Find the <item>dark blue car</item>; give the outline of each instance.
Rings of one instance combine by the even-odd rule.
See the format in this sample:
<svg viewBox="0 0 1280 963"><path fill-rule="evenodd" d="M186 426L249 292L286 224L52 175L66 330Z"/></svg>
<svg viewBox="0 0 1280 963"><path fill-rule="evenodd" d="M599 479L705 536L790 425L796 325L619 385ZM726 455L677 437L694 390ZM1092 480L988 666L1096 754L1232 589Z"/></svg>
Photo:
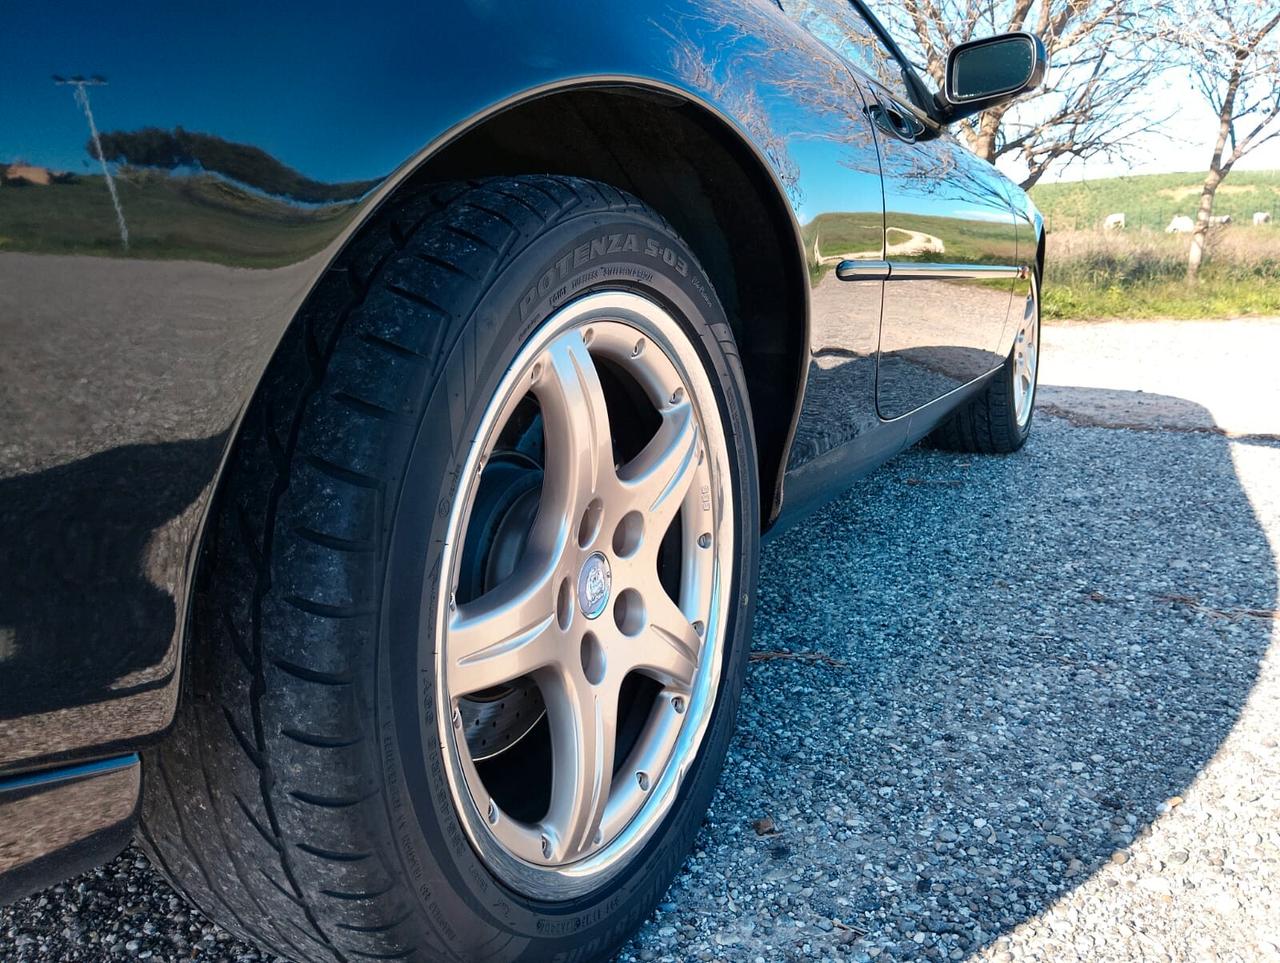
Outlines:
<svg viewBox="0 0 1280 963"><path fill-rule="evenodd" d="M947 126L1040 84L1044 47L1029 33L973 41L951 52L944 91L929 90L859 0L497 3L361 8L347 4L18 6L5 12L0 73L0 899L12 899L115 855L134 837L172 884L232 933L293 960L589 960L607 956L646 918L684 859L714 789L731 734L749 648L760 539L919 439L966 452L1013 452L1027 439L1035 399L1043 225L1025 194L956 142Z"/></svg>

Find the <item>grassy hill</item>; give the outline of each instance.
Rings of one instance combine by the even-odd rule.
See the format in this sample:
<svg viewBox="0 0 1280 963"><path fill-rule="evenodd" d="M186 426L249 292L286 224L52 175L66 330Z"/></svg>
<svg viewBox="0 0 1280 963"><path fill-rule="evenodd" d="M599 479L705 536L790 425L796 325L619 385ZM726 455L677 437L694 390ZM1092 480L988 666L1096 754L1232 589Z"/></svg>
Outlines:
<svg viewBox="0 0 1280 963"><path fill-rule="evenodd" d="M1142 229L1163 230L1175 215L1195 216L1204 173L1167 174L1128 176L1095 180L1037 185L1031 192L1032 198L1045 215L1051 231L1088 229L1100 226L1108 214L1124 212L1128 230ZM1250 224L1254 211L1269 211L1280 219L1280 171L1234 171L1219 189L1215 203L1214 214L1231 215L1236 223Z"/></svg>
<svg viewBox="0 0 1280 963"><path fill-rule="evenodd" d="M1232 215L1232 226L1213 229L1198 283L1189 286L1184 280L1190 239L1185 235L1165 235L1164 230L1174 215L1195 216L1202 175L1193 173L1133 176L1036 186L1031 195L1046 217L1048 228L1044 306L1046 318L1161 317L1198 318L1280 313L1280 222L1258 227L1251 224L1254 211L1269 211L1280 221L1280 171L1262 172L1237 171L1218 190L1214 213ZM1128 224L1123 232L1104 231L1101 226L1107 214L1124 212Z"/></svg>

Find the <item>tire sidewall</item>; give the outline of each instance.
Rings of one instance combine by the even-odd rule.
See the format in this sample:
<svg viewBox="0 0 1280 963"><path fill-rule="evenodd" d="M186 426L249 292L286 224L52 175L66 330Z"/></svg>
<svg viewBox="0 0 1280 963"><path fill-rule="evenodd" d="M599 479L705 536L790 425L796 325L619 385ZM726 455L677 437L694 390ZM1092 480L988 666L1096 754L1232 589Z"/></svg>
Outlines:
<svg viewBox="0 0 1280 963"><path fill-rule="evenodd" d="M506 258L458 334L422 407L423 415L404 475L390 534L378 648L377 740L387 800L387 841L423 912L454 954L511 944L501 958L588 958L618 945L643 921L684 859L714 790L733 726L749 643L757 554L759 514L754 448L745 386L722 309L692 253L660 222L639 212L578 213L550 227L513 257ZM735 563L724 639L725 655L719 694L699 754L671 810L642 852L597 892L563 903L544 903L512 892L494 877L477 856L454 809L436 724L434 627L445 532L463 464L484 409L513 358L547 318L570 301L599 290L631 290L662 304L681 324L702 357L718 401L727 441L735 501ZM597 255L590 242L604 237L605 254Z"/></svg>

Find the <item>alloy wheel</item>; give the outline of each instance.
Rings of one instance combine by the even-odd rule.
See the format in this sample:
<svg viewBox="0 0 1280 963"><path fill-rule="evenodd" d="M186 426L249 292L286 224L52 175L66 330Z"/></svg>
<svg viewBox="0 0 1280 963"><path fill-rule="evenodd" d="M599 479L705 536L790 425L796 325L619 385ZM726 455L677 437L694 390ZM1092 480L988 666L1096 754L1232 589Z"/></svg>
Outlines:
<svg viewBox="0 0 1280 963"><path fill-rule="evenodd" d="M699 353L681 325L663 307L634 293L592 293L561 308L541 326L512 362L480 421L450 513L437 610L437 720L453 801L472 844L493 873L513 888L535 898L567 899L599 886L640 850L670 810L705 734L719 687L733 552L733 512L728 457L718 403ZM489 482L496 470L511 475L513 465L524 465L524 484Z"/></svg>
<svg viewBox="0 0 1280 963"><path fill-rule="evenodd" d="M1039 315L1036 283L1033 279L1031 289L1028 295L1021 325L1016 337L1013 351L1014 361L1013 379L1014 409L1017 426L1020 430L1027 425L1032 413L1037 382L1038 351L1039 347Z"/></svg>

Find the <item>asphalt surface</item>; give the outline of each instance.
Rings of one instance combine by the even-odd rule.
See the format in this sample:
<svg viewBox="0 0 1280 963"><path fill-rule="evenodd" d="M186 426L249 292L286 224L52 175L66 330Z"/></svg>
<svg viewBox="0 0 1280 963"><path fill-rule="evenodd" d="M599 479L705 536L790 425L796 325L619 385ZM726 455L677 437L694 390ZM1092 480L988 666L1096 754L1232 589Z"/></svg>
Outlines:
<svg viewBox="0 0 1280 963"><path fill-rule="evenodd" d="M1138 367L1121 364L1132 329L1044 338L1061 353L1046 370L1046 410L1023 453L981 459L923 450L907 452L765 548L754 649L739 727L717 797L692 855L652 919L623 951L620 960L886 960L891 959L1280 960L1280 646L1275 646L1280 487L1280 382L1230 377L1252 361L1258 339L1218 340L1202 330L1170 324L1144 330L1154 348ZM0 960L260 959L187 906L131 850L108 866L0 912ZM1162 392L1142 380L1154 370L1208 353L1211 377L1174 379ZM1099 357L1115 357L1108 378L1096 377ZM1248 417L1219 426L1220 412L1244 412Z"/></svg>

